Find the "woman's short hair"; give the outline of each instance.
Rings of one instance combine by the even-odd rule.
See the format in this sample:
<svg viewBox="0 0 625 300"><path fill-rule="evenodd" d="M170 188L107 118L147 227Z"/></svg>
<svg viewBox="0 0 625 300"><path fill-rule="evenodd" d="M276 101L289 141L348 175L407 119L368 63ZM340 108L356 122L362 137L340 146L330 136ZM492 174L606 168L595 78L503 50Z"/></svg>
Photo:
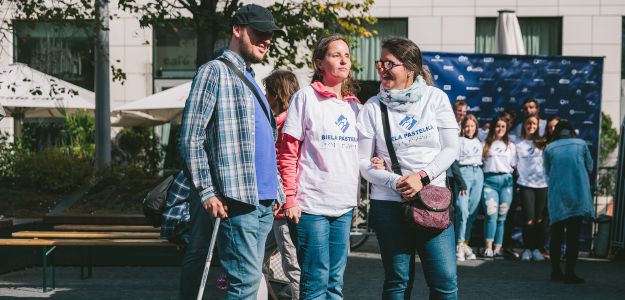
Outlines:
<svg viewBox="0 0 625 300"><path fill-rule="evenodd" d="M315 60L323 60L327 53L330 44L335 41L342 41L346 43L349 48L351 43L343 36L338 34L333 34L322 38L317 44L313 52L312 59L312 65L314 73L313 72L312 82L317 81L323 82L323 73L318 67ZM347 78L343 81L342 88L342 96L355 95L361 90L357 82L353 77L353 73L351 69Z"/></svg>
<svg viewBox="0 0 625 300"><path fill-rule="evenodd" d="M299 90L299 84L297 78L293 72L281 69L276 69L268 76L262 80L263 84L265 87L267 95L271 95L278 103L278 107L280 111L273 113L281 113L287 110L291 96Z"/></svg>
<svg viewBox="0 0 625 300"><path fill-rule="evenodd" d="M556 126L554 132L554 140L557 140L561 138L566 138L577 137L576 132L575 134L575 129L572 125L568 120L561 120Z"/></svg>
<svg viewBox="0 0 625 300"><path fill-rule="evenodd" d="M423 64L423 59L421 51L417 45L412 41L406 38L398 37L392 37L384 40L382 43L382 48L387 50L404 64L405 68L411 71L414 71L416 75L421 75L429 86L433 85L432 77L427 66Z"/></svg>

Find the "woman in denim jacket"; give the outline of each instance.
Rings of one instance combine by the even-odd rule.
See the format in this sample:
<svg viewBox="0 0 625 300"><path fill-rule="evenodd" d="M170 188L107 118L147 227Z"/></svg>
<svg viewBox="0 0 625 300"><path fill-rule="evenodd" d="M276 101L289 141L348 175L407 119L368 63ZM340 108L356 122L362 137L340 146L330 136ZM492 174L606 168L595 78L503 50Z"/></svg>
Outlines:
<svg viewBox="0 0 625 300"><path fill-rule="evenodd" d="M549 178L548 183L548 208L552 233L550 246L552 267L551 280L563 280L568 283L583 283L584 280L576 276L574 269L578 254L580 231L583 217L593 217L593 211L589 175L593 168L593 162L586 142L576 137L573 126L568 121L561 121L556 125L554 141L547 146L544 152L544 167ZM564 239L565 228L567 244L565 273L563 274L560 268L561 245Z"/></svg>

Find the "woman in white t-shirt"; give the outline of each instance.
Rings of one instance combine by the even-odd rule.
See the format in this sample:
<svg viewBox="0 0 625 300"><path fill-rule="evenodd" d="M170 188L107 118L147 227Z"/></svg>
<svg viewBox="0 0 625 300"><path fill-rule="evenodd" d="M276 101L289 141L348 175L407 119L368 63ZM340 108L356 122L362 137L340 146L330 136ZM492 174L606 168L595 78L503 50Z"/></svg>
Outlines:
<svg viewBox="0 0 625 300"><path fill-rule="evenodd" d="M544 224L547 200L547 178L543 164L543 151L546 146L546 142L544 138L539 135L539 118L535 115L530 115L523 121L520 140L516 145L518 165L517 166L518 176L517 183L524 217L523 236L524 245L526 249L522 252L521 259L525 261L533 260L538 261L545 261L541 251L544 247L545 241L545 222Z"/></svg>
<svg viewBox="0 0 625 300"><path fill-rule="evenodd" d="M313 53L314 73L312 84L301 89L293 95L283 130L283 139L278 154L278 163L287 198L284 207L286 217L296 224L296 244L298 259L301 268L300 281L300 299L342 299L343 276L349 249L349 235L352 218L352 210L357 204L360 182L358 160L357 116L361 106L355 95L357 89L351 74L351 58L347 40L339 35L332 35L321 39Z"/></svg>
<svg viewBox="0 0 625 300"><path fill-rule="evenodd" d="M482 202L485 213L485 247L484 256L489 258L496 257L502 257L501 249L503 241L504 229L505 222L512 200L513 194L513 179L512 174L516 165L516 149L514 143L511 142L508 134L510 122L504 118L498 115L491 123L490 130L483 149L483 158L484 184Z"/></svg>
<svg viewBox="0 0 625 300"><path fill-rule="evenodd" d="M458 262L467 259L476 259L475 255L468 244L470 240L472 225L476 217L481 199L484 178L482 168L482 153L483 145L477 137L478 121L474 115L469 114L461 121L461 135L460 139L458 161L462 178L466 185L466 189L460 189L456 200L456 233L457 239L456 254Z"/></svg>
<svg viewBox="0 0 625 300"><path fill-rule="evenodd" d="M426 183L445 187L446 171L457 157L458 145L458 127L447 95L439 89L432 86L430 74L424 67L420 50L414 42L403 38L393 38L383 41L381 55L376 65L381 80L380 93L369 99L358 116L360 173L373 185L370 196L372 223L378 240L385 272L382 299L409 299L413 284L416 252L418 252L430 292L430 298L457 299L457 292L455 248L453 225L439 233L426 233L407 226L403 219L402 200L414 197ZM388 168L380 170L372 166L370 161L374 155L383 158L386 166L392 166L384 137L380 105L382 101L387 107L392 141L403 176L396 174Z"/></svg>

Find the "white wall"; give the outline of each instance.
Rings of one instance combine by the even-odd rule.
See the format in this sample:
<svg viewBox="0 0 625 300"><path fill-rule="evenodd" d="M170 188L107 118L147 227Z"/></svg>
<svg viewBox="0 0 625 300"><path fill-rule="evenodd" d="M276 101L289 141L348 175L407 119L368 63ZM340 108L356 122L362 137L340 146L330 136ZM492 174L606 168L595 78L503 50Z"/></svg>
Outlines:
<svg viewBox="0 0 625 300"><path fill-rule="evenodd" d="M473 52L475 48L475 17L497 17L497 10L506 9L516 10L518 17L563 17L563 26L562 55L583 56L605 56L602 95L602 110L610 115L613 120L620 120L625 113L625 103L621 102L620 79L622 36L622 18L625 13L625 0L377 0L372 11L375 17L406 17L409 21L409 38L416 42L425 51Z"/></svg>

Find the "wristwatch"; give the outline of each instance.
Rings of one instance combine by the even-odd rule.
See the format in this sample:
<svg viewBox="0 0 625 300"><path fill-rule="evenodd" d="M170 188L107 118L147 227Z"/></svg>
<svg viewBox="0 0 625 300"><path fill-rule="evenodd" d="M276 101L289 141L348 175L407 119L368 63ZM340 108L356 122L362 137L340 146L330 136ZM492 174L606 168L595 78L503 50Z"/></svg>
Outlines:
<svg viewBox="0 0 625 300"><path fill-rule="evenodd" d="M429 184L430 183L430 179L426 172L422 170L418 172L418 174L421 178L422 187L423 186L425 186Z"/></svg>

